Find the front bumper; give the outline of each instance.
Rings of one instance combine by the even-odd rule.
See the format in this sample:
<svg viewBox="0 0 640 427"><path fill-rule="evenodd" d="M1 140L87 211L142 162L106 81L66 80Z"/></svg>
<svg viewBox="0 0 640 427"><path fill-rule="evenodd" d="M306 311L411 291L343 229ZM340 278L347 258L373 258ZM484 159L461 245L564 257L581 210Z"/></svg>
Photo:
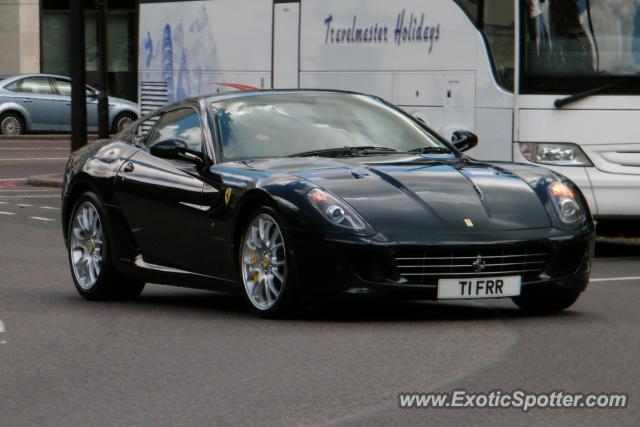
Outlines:
<svg viewBox="0 0 640 427"><path fill-rule="evenodd" d="M299 235L291 234L295 256L295 274L303 296L334 295L396 295L419 299L437 299L438 275L431 275L428 280L413 280L402 274L399 267L398 254L417 248L416 241L409 244L383 242L375 237L326 236L314 239L305 233ZM516 248L547 248L549 254L539 271L522 274L522 294L545 287L560 287L569 292L582 292L588 284L593 256L595 233L591 230L586 230L581 233L521 241L467 242L460 244L436 244L432 242L420 246L421 250L429 251L458 250L485 253L489 251L512 250ZM448 273L441 278L466 278L508 275L497 272L475 274L465 271L458 276Z"/></svg>

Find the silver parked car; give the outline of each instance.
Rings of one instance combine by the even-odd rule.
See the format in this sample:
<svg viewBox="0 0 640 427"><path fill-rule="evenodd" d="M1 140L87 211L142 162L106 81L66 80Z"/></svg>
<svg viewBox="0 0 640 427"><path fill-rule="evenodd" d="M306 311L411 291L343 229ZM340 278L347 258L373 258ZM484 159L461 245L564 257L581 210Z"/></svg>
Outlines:
<svg viewBox="0 0 640 427"><path fill-rule="evenodd" d="M17 135L32 132L71 132L71 80L67 77L45 74L32 74L28 75L17 75L0 79L0 135ZM119 98L109 97L109 120L111 133L117 133L140 116L138 104ZM89 132L98 132L98 91L87 85L87 120Z"/></svg>

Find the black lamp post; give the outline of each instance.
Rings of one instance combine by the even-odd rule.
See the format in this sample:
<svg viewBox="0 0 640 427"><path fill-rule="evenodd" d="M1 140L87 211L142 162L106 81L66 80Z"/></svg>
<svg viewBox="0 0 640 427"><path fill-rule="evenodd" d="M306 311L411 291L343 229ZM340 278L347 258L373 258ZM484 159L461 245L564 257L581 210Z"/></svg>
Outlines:
<svg viewBox="0 0 640 427"><path fill-rule="evenodd" d="M100 81L102 87L98 97L98 138L109 138L109 116L108 95L109 91L108 78L108 63L107 30L107 0L95 0L98 20L97 24L98 34L97 33L99 55L98 58L98 66L100 77Z"/></svg>
<svg viewBox="0 0 640 427"><path fill-rule="evenodd" d="M86 88L86 77L85 73L86 69L85 56L85 13L84 0L71 0L70 5L70 17L72 25L75 31L70 40L72 92L71 107L72 134L71 143L71 151L77 150L86 144L87 140Z"/></svg>

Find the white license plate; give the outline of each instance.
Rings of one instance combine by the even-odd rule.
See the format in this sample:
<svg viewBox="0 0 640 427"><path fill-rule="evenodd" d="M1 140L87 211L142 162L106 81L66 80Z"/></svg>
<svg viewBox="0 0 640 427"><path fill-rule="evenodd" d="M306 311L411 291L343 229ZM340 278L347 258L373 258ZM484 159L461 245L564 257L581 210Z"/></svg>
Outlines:
<svg viewBox="0 0 640 427"><path fill-rule="evenodd" d="M521 276L507 276L505 277L460 278L452 279L440 279L438 282L438 299L464 299L487 298L496 298L518 296L521 291Z"/></svg>

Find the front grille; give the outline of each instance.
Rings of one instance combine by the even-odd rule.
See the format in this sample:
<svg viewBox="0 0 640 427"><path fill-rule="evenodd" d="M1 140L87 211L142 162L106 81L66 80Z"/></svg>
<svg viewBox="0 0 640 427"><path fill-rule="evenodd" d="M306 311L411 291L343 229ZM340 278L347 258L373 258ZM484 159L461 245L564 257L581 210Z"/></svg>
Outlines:
<svg viewBox="0 0 640 427"><path fill-rule="evenodd" d="M550 249L545 246L518 247L434 248L402 249L395 254L396 265L399 275L409 283L426 285L437 284L439 278L460 278L515 275L520 275L523 282L531 281L538 277L545 269L550 257Z"/></svg>

